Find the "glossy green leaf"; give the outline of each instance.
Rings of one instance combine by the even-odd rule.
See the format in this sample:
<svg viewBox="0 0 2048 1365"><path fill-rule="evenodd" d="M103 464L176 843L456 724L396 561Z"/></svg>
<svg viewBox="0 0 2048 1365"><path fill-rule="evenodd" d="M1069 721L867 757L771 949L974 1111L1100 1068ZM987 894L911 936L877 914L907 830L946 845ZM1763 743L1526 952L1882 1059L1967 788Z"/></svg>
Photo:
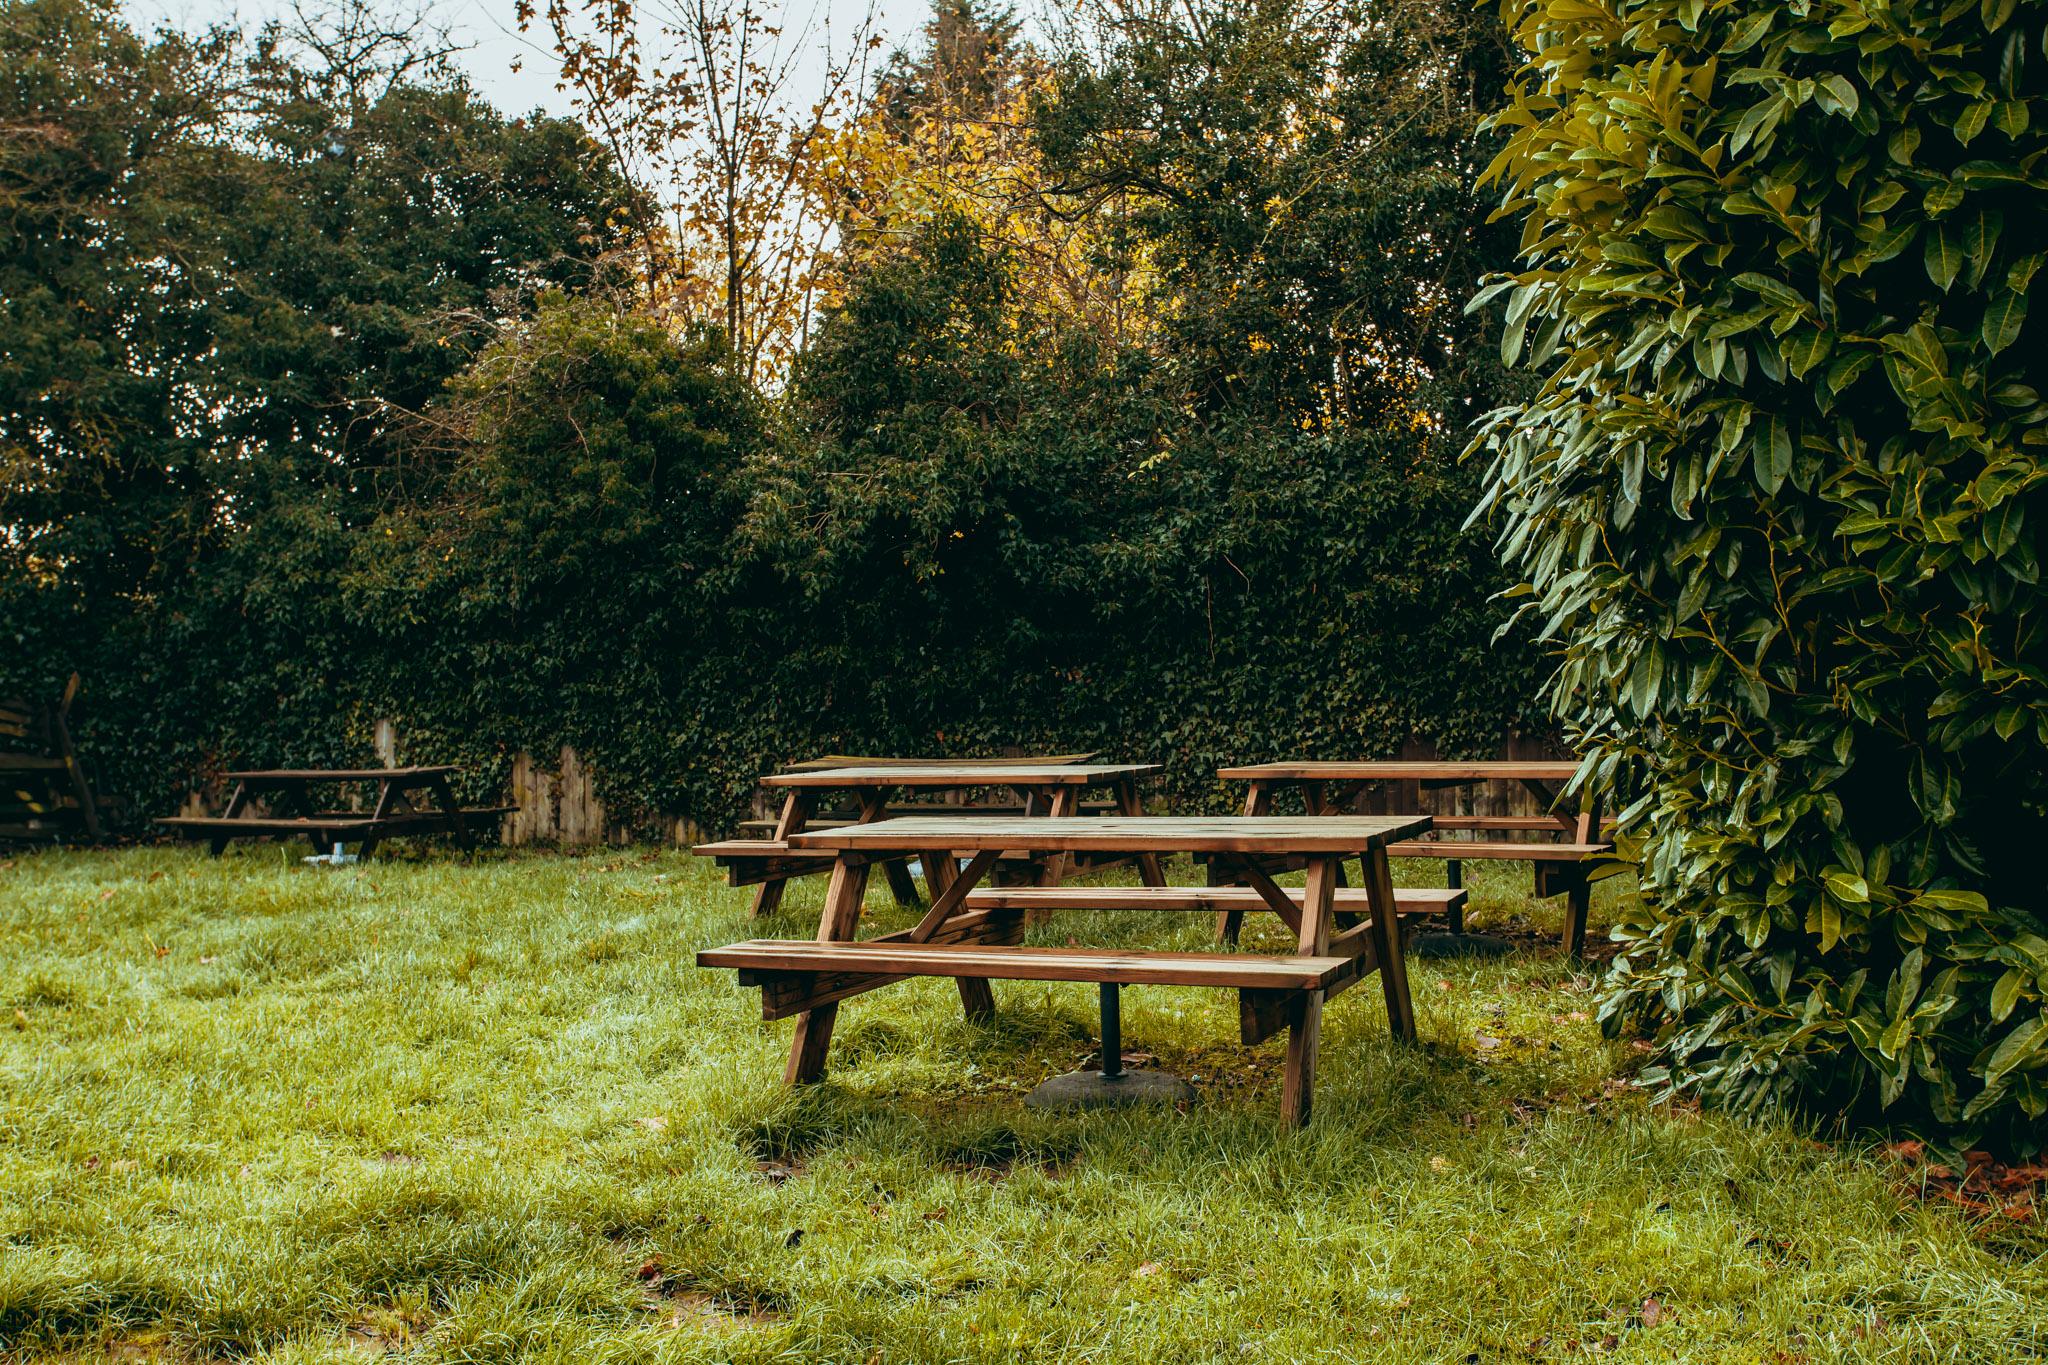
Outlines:
<svg viewBox="0 0 2048 1365"><path fill-rule="evenodd" d="M1994 355L2001 353L2017 340L2024 326L2027 313L2027 300L2023 294L2008 290L1993 297L1987 308L1981 332L1984 345Z"/></svg>

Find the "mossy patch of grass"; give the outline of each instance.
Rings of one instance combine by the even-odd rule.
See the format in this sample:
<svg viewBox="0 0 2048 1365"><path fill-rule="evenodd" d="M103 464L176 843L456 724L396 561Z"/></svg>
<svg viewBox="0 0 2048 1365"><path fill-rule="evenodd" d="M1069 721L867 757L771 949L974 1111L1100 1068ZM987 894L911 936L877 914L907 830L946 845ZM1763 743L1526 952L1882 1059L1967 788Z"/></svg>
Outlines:
<svg viewBox="0 0 2048 1365"><path fill-rule="evenodd" d="M846 1004L828 1082L794 1095L779 1085L790 1024L762 1024L752 992L691 964L699 946L815 929L818 883L803 883L765 926L711 869L673 852L415 857L316 871L285 849L251 846L217 861L176 849L19 855L0 871L0 1346L9 1360L514 1361L2037 1361L2048 1348L2048 1237L1916 1199L1873 1146L1649 1105L1625 1080L1636 1055L1589 1022L1591 973L1555 953L1556 905L1529 902L1526 868L1472 867L1476 923L1525 931L1531 949L1502 960L1415 963L1422 1047L1394 1047L1369 984L1329 1007L1314 1124L1294 1134L1277 1125L1278 1042L1243 1049L1229 993L1135 988L1125 994L1125 1044L1196 1084L1191 1108L1067 1116L1027 1111L1021 1096L1094 1052L1094 994L1088 986L999 983L997 1020L968 1023L949 982L911 982ZM1035 941L1200 948L1205 916L1077 915L1034 929ZM878 885L870 899L877 928L912 923ZM1247 942L1280 948L1285 935L1255 922ZM1601 886L1595 922L1626 887Z"/></svg>

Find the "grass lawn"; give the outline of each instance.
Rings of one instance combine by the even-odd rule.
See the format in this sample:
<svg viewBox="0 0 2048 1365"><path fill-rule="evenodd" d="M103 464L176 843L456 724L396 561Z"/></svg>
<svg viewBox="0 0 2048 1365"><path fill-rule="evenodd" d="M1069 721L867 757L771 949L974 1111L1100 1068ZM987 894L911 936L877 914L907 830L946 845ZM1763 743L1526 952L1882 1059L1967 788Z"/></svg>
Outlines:
<svg viewBox="0 0 2048 1365"><path fill-rule="evenodd" d="M2039 1361L2048 1350L2048 1233L1914 1198L1897 1167L1867 1144L1820 1145L1798 1131L1650 1107L1623 1079L1635 1054L1596 1035L1588 986L1549 945L1491 964L1416 964L1422 1048L1390 1048L1376 989L1350 991L1328 1010L1314 1124L1290 1135L1276 1121L1281 1042L1240 1048L1232 992L1129 990L1125 1042L1198 1084L1192 1110L1047 1117L1023 1109L1022 1093L1091 1052L1093 988L998 983L999 1022L967 1025L949 982L913 982L845 1005L828 1083L798 1097L778 1084L791 1023L761 1024L754 993L690 964L694 949L752 935L744 894L675 852L400 860L336 870L302 868L291 850L253 845L216 863L181 849L18 855L0 871L0 1357L17 1360L844 1361ZM1041 941L1200 947L1205 919L1131 916L1056 921ZM1479 866L1475 921L1555 915L1525 902L1526 868ZM810 934L823 883L812 879L763 933ZM874 920L906 924L877 885Z"/></svg>

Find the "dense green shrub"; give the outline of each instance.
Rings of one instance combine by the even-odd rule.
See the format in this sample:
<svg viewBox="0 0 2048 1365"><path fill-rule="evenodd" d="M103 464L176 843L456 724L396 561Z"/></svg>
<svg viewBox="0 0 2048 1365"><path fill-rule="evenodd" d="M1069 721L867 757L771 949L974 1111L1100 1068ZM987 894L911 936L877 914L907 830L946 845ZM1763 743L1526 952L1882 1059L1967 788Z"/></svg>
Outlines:
<svg viewBox="0 0 2048 1365"><path fill-rule="evenodd" d="M1500 548L1528 578L1529 606L1564 651L1550 699L1595 755L1592 769L1638 794L1623 821L1642 863L1645 909L1607 986L1606 1018L1655 1028L1670 1085L1740 1106L1793 1097L1822 1110L1874 1111L2031 1145L2048 1106L2048 898L2036 859L2048 837L2048 609L2040 579L2048 496L2045 326L2027 304L2048 240L2048 62L2041 0L1617 0L1506 0L1526 52L1495 173L1524 226L1522 271L1506 282L1506 349L1549 374L1540 396L1495 418L1488 500L1502 515Z"/></svg>
<svg viewBox="0 0 2048 1365"><path fill-rule="evenodd" d="M544 297L533 320L513 328L456 381L437 416L457 437L458 453L439 497L391 511L358 543L342 591L354 603L355 634L385 665L362 679L363 699L383 715L400 716L410 748L464 761L483 791L501 777L501 760L520 748L543 756L567 742L606 774L621 815L700 810L710 794L746 780L707 760L726 739L723 718L752 688L738 685L750 662L731 649L724 591L726 535L741 506L733 473L763 442L761 406L718 335L673 336L658 322L603 298Z"/></svg>
<svg viewBox="0 0 2048 1365"><path fill-rule="evenodd" d="M960 222L944 222L877 267L826 322L799 370L791 401L807 437L750 473L753 510L742 532L742 556L772 575L761 588L791 646L777 686L809 701L811 748L859 740L899 751L1021 745L1101 749L1169 764L1171 794L1187 802L1216 798L1215 767L1279 755L1388 754L1418 735L1453 753L1491 753L1528 714L1533 681L1528 653L1486 644L1505 614L1486 600L1498 588L1497 567L1460 524L1473 496L1472 476L1455 461L1459 438L1432 422L1318 431L1257 406L1191 420L1183 364L1064 325L1017 279L1012 261Z"/></svg>

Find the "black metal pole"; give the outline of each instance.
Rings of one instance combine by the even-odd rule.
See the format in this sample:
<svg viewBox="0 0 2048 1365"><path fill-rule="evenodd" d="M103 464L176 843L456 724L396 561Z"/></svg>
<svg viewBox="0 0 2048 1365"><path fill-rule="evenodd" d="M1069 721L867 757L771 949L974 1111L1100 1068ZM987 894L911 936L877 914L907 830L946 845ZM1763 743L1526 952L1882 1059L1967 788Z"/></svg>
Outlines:
<svg viewBox="0 0 2048 1365"><path fill-rule="evenodd" d="M1120 985L1104 982L1100 987L1101 1039L1101 1074L1106 1078L1114 1078L1122 1075L1120 1024Z"/></svg>

